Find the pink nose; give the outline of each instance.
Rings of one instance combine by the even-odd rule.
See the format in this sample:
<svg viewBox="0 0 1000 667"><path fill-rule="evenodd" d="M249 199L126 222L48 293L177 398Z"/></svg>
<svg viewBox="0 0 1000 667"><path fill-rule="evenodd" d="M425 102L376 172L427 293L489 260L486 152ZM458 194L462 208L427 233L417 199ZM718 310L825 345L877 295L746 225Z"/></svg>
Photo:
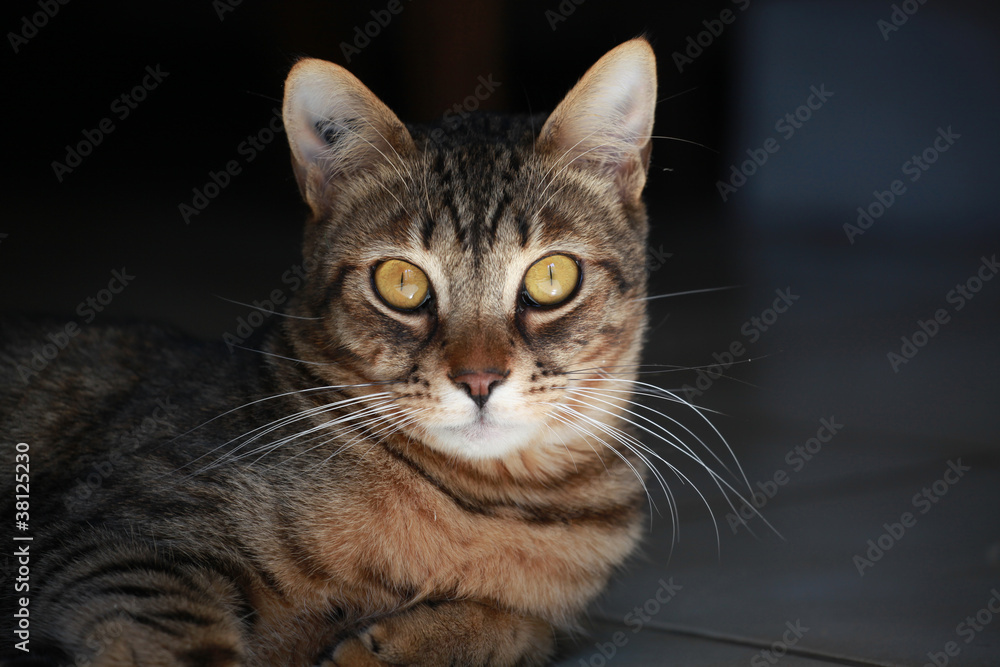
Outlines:
<svg viewBox="0 0 1000 667"><path fill-rule="evenodd" d="M504 380L509 372L501 373L493 369L481 371L466 371L451 377L454 382L466 391L475 403L481 408L485 405L494 387Z"/></svg>

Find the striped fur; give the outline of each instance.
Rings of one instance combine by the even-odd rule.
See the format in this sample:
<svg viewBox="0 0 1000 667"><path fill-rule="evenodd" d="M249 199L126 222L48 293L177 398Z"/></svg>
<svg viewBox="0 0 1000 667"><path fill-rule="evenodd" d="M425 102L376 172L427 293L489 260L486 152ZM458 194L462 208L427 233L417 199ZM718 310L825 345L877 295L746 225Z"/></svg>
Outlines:
<svg viewBox="0 0 1000 667"><path fill-rule="evenodd" d="M296 175L312 214L304 238L309 277L287 310L247 351L230 356L221 345L190 342L149 327L86 328L25 392L5 362L1 398L4 460L13 460L12 442L32 445L32 646L45 664L134 665L398 665L536 665L548 661L557 631L568 630L636 546L644 501L643 462L634 449L593 425L620 428L621 400L580 404L569 389L593 387L638 362L644 327L646 217L640 196L648 163L656 72L648 43L634 39L604 56L549 117L476 116L431 127L405 126L349 73L330 63L302 60L289 75L284 112ZM555 252L576 258L583 277L573 296L558 307L536 308L522 296L523 277L530 264ZM429 278L433 297L416 312L395 311L379 298L372 283L373 268L387 258L419 265ZM3 327L3 360L16 363L46 331L45 324L12 319ZM465 373L488 372L501 378L481 406L454 380ZM166 400L176 407L140 438L126 437ZM96 474L99 485L84 498L79 483Z"/></svg>

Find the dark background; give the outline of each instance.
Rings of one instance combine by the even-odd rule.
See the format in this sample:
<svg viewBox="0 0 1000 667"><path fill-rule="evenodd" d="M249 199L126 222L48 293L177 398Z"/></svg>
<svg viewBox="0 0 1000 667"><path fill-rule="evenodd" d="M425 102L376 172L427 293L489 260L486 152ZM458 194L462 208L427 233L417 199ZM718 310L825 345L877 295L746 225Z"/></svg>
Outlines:
<svg viewBox="0 0 1000 667"><path fill-rule="evenodd" d="M656 516L644 557L623 574L593 614L592 635L565 664L599 664L617 630L629 640L615 648L615 664L746 664L782 636L786 623L801 619L812 630L782 658L782 666L922 664L956 637L956 624L983 607L1000 578L1000 423L1000 279L989 282L959 311L946 297L1000 250L997 193L1000 153L1000 7L966 1L859 2L754 0L741 12L742 2L476 2L401 0L404 10L347 61L342 48L389 3L245 2L220 13L223 3L88 3L72 0L14 52L7 35L4 57L4 172L0 246L0 310L37 310L76 320L76 305L106 286L114 268L137 276L94 322L133 318L163 322L205 339L218 340L252 311L219 297L248 303L284 286L280 276L295 263L304 215L281 134L247 164L237 147L268 124L281 99L283 78L296 58L310 55L346 65L405 121L430 121L474 93L480 76L502 83L481 108L520 112L550 110L596 58L627 38L646 33L658 55L659 102L649 182L651 295L732 286L729 290L652 301L647 361L693 368L648 379L704 406L739 457L755 490L783 470L792 478L762 510L784 537L779 540L755 519L756 538L726 524L727 506L707 477L697 480L713 505L721 537L692 489L676 484L683 538L671 551L670 521ZM955 459L973 468L863 577L853 562ZM724 202L716 184L777 132L774 124L823 86L834 94ZM177 209L232 159L243 169L188 225ZM834 419L845 427L807 466L791 475L784 455L816 434L821 419ZM116 128L59 183L51 165L109 115ZM961 647L961 665L995 665L1000 660L999 617ZM949 127L961 137L916 182L907 181L900 167ZM171 73L124 121L114 117L110 103L142 81L147 65ZM681 593L634 635L626 613L654 596L663 577L684 585ZM844 229L897 178L908 188L853 244ZM887 358L942 307L950 317L912 359L894 369ZM726 7L736 16L681 72L674 60ZM752 341L743 328L773 305L776 289L796 294L794 305ZM3 9L2 29L21 33L23 17L39 12L38 2L14 2ZM705 438L714 437L691 411L658 405ZM897 30L883 33L878 25L904 4L914 11ZM730 365L723 354L737 341L746 351ZM700 370L713 373L707 389L696 391Z"/></svg>

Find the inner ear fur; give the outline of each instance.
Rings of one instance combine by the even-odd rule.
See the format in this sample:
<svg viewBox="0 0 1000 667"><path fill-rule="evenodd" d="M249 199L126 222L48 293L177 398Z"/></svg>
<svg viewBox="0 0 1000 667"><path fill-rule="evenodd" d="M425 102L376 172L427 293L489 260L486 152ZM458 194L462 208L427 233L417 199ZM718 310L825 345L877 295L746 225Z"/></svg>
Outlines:
<svg viewBox="0 0 1000 667"><path fill-rule="evenodd" d="M283 107L283 119L291 150L293 166L302 196L317 215L336 194L335 190L340 179L372 168L382 161L397 165L415 150L412 138L399 118L376 96L350 72L336 64L316 59L305 58L297 63L286 78Z"/></svg>
<svg viewBox="0 0 1000 667"><path fill-rule="evenodd" d="M622 198L630 201L638 199L644 186L650 157L657 88L655 55L646 39L638 38L624 43L608 52L590 68L559 104L546 121L539 135L537 149L555 158L557 167L567 166L613 177L620 186Z"/></svg>

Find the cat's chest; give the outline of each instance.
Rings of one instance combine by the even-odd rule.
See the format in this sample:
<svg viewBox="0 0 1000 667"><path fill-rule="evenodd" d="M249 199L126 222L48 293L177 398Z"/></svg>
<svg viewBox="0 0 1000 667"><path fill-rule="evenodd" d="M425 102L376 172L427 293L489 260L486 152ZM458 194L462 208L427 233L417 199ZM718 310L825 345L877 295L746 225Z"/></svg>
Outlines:
<svg viewBox="0 0 1000 667"><path fill-rule="evenodd" d="M481 505L456 497L404 471L390 470L368 488L356 488L347 502L329 505L317 532L322 562L357 587L358 593L369 600L382 600L387 604L455 598L485 599L554 619L583 607L603 585L608 573L630 553L638 539L638 525L630 516L610 521L554 521L530 520L513 504Z"/></svg>

